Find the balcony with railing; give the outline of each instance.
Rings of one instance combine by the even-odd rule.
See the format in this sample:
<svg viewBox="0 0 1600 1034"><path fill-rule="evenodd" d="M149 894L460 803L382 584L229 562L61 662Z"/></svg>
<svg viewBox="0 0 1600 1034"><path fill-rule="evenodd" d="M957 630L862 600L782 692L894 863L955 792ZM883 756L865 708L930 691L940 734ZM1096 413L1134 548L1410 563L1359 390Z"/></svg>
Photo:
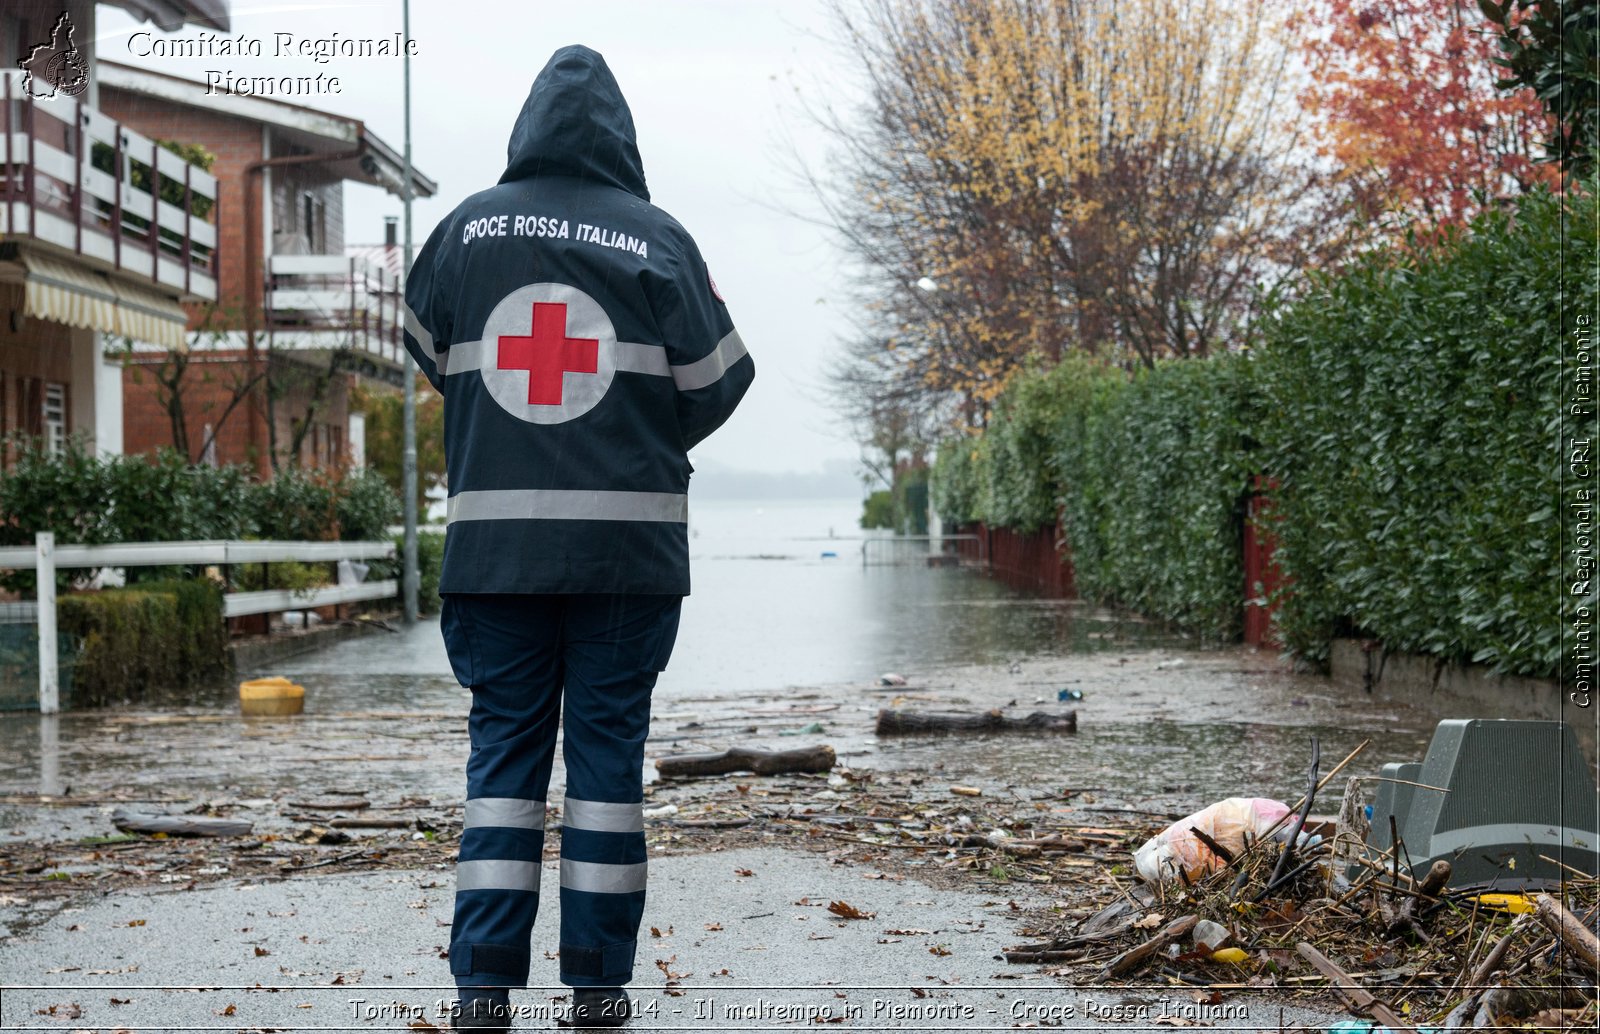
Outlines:
<svg viewBox="0 0 1600 1034"><path fill-rule="evenodd" d="M146 281L166 294L187 301L214 301L217 296L217 181L212 175L76 98L64 96L39 101L27 96L20 71L0 71L0 233L9 239L39 242L80 257L93 267Z"/></svg>
<svg viewBox="0 0 1600 1034"><path fill-rule="evenodd" d="M269 258L266 300L266 323L271 349L344 354L344 366L359 374L396 384L401 383L404 357L401 335L401 279L397 273L360 255L276 255Z"/></svg>

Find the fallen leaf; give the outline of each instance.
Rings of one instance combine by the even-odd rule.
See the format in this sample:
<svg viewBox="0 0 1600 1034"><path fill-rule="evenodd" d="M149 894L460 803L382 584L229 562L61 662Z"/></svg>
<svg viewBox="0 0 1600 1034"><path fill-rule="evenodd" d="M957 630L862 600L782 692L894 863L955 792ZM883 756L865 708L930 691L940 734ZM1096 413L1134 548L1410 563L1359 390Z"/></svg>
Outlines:
<svg viewBox="0 0 1600 1034"><path fill-rule="evenodd" d="M736 868L735 871L736 875L743 877L749 877L754 875L753 870L742 868Z"/></svg>
<svg viewBox="0 0 1600 1034"><path fill-rule="evenodd" d="M941 945L935 945L928 948L930 953L936 956L948 956L952 954L952 952Z"/></svg>
<svg viewBox="0 0 1600 1034"><path fill-rule="evenodd" d="M254 946L254 955L257 957L261 957L271 955L270 951L259 946Z"/></svg>
<svg viewBox="0 0 1600 1034"><path fill-rule="evenodd" d="M929 935L933 931L922 929L909 928L907 929L887 929L883 932L887 935L904 937L909 936Z"/></svg>
<svg viewBox="0 0 1600 1034"><path fill-rule="evenodd" d="M876 912L865 912L843 901L831 901L826 910L845 919L857 920L875 918Z"/></svg>
<svg viewBox="0 0 1600 1034"><path fill-rule="evenodd" d="M134 1000L130 998L120 999L113 997L109 998L109 1003L114 1006L129 1004Z"/></svg>
<svg viewBox="0 0 1600 1034"><path fill-rule="evenodd" d="M82 1016L83 1009L76 1003L64 1003L60 1004L53 1004L43 1009L36 1010L36 1014L69 1019L76 1019Z"/></svg>
<svg viewBox="0 0 1600 1034"><path fill-rule="evenodd" d="M720 922L709 923L703 925L706 931L722 931L724 928Z"/></svg>
<svg viewBox="0 0 1600 1034"><path fill-rule="evenodd" d="M126 925L129 927L140 927L145 926L147 921L144 919L129 920Z"/></svg>
<svg viewBox="0 0 1600 1034"><path fill-rule="evenodd" d="M1133 927L1137 929L1153 929L1161 925L1164 920L1164 916L1160 913L1156 913L1152 912L1141 918L1134 923Z"/></svg>
<svg viewBox="0 0 1600 1034"><path fill-rule="evenodd" d="M441 1029L425 1019L415 1019L410 1024L410 1029L420 1032L420 1034L439 1034Z"/></svg>
<svg viewBox="0 0 1600 1034"><path fill-rule="evenodd" d="M231 1017L236 1014L237 1008L235 1004L228 1004L225 1008L219 1011L214 1011L215 1015L227 1017Z"/></svg>

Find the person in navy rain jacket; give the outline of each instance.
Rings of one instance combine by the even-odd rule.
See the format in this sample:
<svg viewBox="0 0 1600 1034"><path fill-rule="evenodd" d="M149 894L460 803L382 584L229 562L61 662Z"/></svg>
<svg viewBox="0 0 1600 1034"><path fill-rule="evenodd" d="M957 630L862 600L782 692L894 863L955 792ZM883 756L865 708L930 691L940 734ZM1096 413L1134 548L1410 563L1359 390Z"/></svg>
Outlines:
<svg viewBox="0 0 1600 1034"><path fill-rule="evenodd" d="M406 282L404 344L444 399L448 505L440 622L454 673L472 692L467 789L449 960L459 991L458 1027L503 1030L509 1026L508 989L527 985L558 716L563 723L566 784L560 815L560 980L573 988L573 1023L583 1027L625 1023L646 885L642 768L652 689L674 646L682 597L688 593L687 452L727 420L753 380L753 365L693 239L672 217L650 203L629 108L600 54L575 45L557 51L536 79L511 133L507 168L496 186L468 197L429 235Z"/></svg>

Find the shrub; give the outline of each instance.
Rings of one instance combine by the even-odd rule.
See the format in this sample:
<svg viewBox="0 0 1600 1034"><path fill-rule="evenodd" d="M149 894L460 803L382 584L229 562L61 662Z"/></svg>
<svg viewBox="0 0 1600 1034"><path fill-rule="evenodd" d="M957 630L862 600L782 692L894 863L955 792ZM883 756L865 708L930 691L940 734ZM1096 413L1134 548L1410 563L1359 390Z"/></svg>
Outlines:
<svg viewBox="0 0 1600 1034"><path fill-rule="evenodd" d="M1554 675L1561 653L1559 520L1562 328L1573 326L1590 293L1596 241L1595 194L1574 193L1566 203L1542 190L1522 198L1515 211L1490 210L1434 251L1395 248L1366 255L1339 276L1317 276L1303 301L1273 306L1264 330L1262 439L1266 466L1277 477L1278 561L1292 582L1278 619L1289 646L1306 657L1324 659L1332 635L1359 633L1393 647L1535 675Z"/></svg>
<svg viewBox="0 0 1600 1034"><path fill-rule="evenodd" d="M894 502L893 493L888 489L873 491L863 502L863 511L859 524L864 529L895 529Z"/></svg>
<svg viewBox="0 0 1600 1034"><path fill-rule="evenodd" d="M1064 484L1064 523L1079 589L1092 598L1116 602L1187 628L1209 638L1227 640L1237 637L1242 623L1243 578L1241 544L1243 495L1254 469L1246 431L1250 406L1250 361L1236 355L1204 361L1171 361L1141 372L1126 386L1096 392L1084 420L1058 426L1054 466Z"/></svg>
<svg viewBox="0 0 1600 1034"><path fill-rule="evenodd" d="M371 469L359 469L348 472L337 489L336 510L339 538L348 541L369 541L382 539L388 536L388 527L402 518L402 506L400 498L381 475Z"/></svg>
<svg viewBox="0 0 1600 1034"><path fill-rule="evenodd" d="M189 687L221 676L227 669L227 641L220 588L209 581L190 580L148 584L137 587L63 596L57 603L60 628L80 642L73 663L74 704L90 706L144 698L148 691Z"/></svg>

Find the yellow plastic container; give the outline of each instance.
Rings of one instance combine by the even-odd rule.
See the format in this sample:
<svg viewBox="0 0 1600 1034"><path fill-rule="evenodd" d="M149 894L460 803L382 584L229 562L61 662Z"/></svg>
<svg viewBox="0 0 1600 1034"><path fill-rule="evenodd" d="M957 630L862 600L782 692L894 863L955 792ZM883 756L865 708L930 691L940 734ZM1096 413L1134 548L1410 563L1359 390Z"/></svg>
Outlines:
<svg viewBox="0 0 1600 1034"><path fill-rule="evenodd" d="M1476 900L1485 907L1493 909L1507 911L1514 914L1532 913L1536 911L1536 907L1532 901L1524 895L1511 893L1485 893L1477 896Z"/></svg>
<svg viewBox="0 0 1600 1034"><path fill-rule="evenodd" d="M249 716L284 716L302 714L304 706L304 687L279 676L250 680L240 683L240 699L242 714Z"/></svg>

